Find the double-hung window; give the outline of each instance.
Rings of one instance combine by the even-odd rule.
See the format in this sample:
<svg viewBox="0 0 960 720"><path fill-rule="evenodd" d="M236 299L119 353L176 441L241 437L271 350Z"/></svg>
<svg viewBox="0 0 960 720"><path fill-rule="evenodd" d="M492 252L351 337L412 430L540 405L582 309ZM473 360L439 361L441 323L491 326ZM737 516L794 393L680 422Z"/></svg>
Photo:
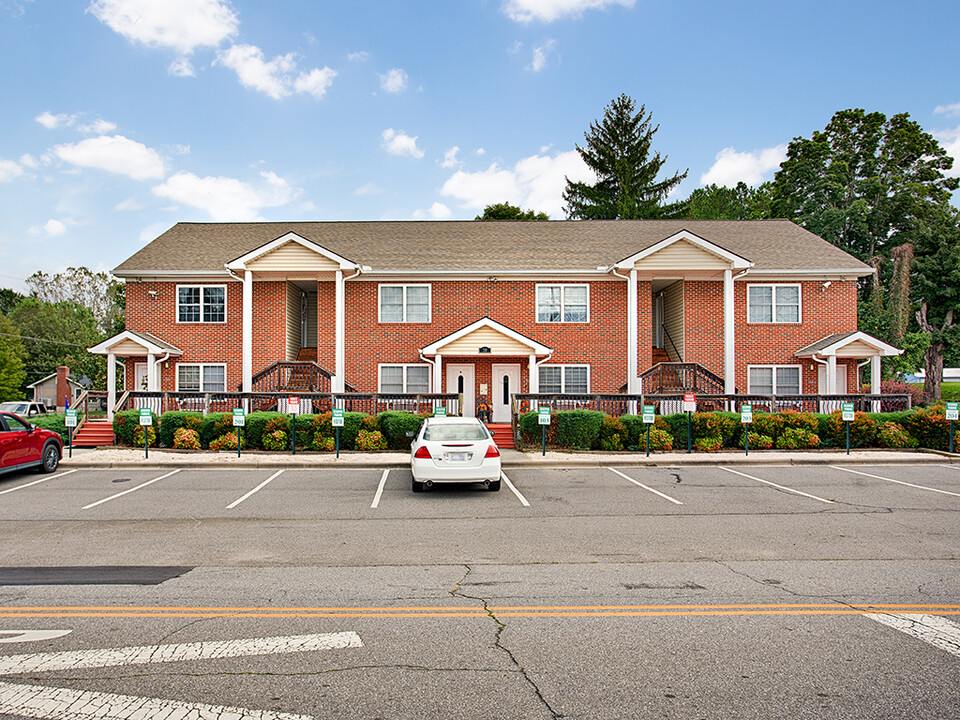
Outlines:
<svg viewBox="0 0 960 720"><path fill-rule="evenodd" d="M771 395L795 395L801 393L801 366L748 366L748 392L752 394Z"/></svg>
<svg viewBox="0 0 960 720"><path fill-rule="evenodd" d="M177 364L177 390L181 392L226 392L226 366L222 364Z"/></svg>
<svg viewBox="0 0 960 720"><path fill-rule="evenodd" d="M539 392L543 394L587 394L589 390L589 365L541 365L539 369Z"/></svg>
<svg viewBox="0 0 960 720"><path fill-rule="evenodd" d="M399 364L395 365L380 365L379 393L417 393L424 394L430 392L430 367L426 365L408 365Z"/></svg>
<svg viewBox="0 0 960 720"><path fill-rule="evenodd" d="M226 285L182 285L177 287L177 323L224 323L226 319Z"/></svg>
<svg viewBox="0 0 960 720"><path fill-rule="evenodd" d="M418 285L379 285L379 323L429 323L431 319L431 286L427 284Z"/></svg>
<svg viewBox="0 0 960 720"><path fill-rule="evenodd" d="M543 284L536 287L537 314L537 322L546 323L585 323L589 321L589 290L587 284L565 284L549 285Z"/></svg>
<svg viewBox="0 0 960 720"><path fill-rule="evenodd" d="M750 284L748 288L748 323L801 323L801 286L797 284L768 284L758 285Z"/></svg>

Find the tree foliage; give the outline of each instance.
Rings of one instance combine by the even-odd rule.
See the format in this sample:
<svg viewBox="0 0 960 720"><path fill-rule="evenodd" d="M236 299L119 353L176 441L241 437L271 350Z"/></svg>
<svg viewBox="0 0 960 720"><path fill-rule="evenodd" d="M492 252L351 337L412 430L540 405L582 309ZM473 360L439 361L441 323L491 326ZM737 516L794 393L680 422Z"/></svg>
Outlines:
<svg viewBox="0 0 960 720"><path fill-rule="evenodd" d="M568 179L563 196L567 216L571 219L650 219L676 216L680 209L678 205L664 203L668 195L687 175L687 171L658 180L658 176L667 159L651 149L653 137L660 127L652 125L652 117L641 104L638 112L633 99L623 93L605 108L603 120L592 122L585 135L586 146L577 145L576 150L597 178L597 183L573 182Z"/></svg>
<svg viewBox="0 0 960 720"><path fill-rule="evenodd" d="M743 220L772 218L771 209L773 185L768 182L753 188L741 181L733 188L711 184L693 191L685 203L684 218L699 220L718 219Z"/></svg>
<svg viewBox="0 0 960 720"><path fill-rule="evenodd" d="M24 360L26 353L23 344L17 336L18 332L17 327L5 315L0 315L0 402L23 399L23 387L26 376L24 365Z"/></svg>
<svg viewBox="0 0 960 720"><path fill-rule="evenodd" d="M543 212L537 212L533 210L524 210L507 202L486 205L482 214L475 217L476 221L546 221L550 219L547 214Z"/></svg>
<svg viewBox="0 0 960 720"><path fill-rule="evenodd" d="M26 286L37 299L50 303L72 302L88 308L92 313L100 330L106 334L114 334L124 329L125 288L121 282L106 272L93 272L88 267L68 267L64 272L50 275L38 270L26 280Z"/></svg>

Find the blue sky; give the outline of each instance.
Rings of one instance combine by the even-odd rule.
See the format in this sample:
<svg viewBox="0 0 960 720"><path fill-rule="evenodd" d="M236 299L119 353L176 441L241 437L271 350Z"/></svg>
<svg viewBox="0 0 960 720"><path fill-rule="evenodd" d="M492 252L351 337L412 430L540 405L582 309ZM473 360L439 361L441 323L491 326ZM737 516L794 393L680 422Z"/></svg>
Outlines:
<svg viewBox="0 0 960 720"><path fill-rule="evenodd" d="M17 288L35 270L54 272L74 264L109 270L177 221L288 220L471 219L487 204L506 200L562 219L563 177L589 178L573 148L611 99L624 92L645 105L660 126L654 149L668 156L667 171L690 169L678 198L707 183L757 182L772 178L790 139L823 128L836 110L852 107L909 114L960 158L960 61L954 47L960 7L956 0L772 2L761 0L459 0L394 3L305 0L0 0L0 285Z"/></svg>

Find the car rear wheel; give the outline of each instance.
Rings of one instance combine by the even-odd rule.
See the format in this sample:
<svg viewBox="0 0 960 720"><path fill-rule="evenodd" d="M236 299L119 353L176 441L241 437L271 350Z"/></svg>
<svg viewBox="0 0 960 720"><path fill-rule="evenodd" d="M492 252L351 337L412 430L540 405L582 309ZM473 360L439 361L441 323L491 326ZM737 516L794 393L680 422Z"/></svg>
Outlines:
<svg viewBox="0 0 960 720"><path fill-rule="evenodd" d="M490 481L489 490L493 492L500 491L501 487L501 480Z"/></svg>
<svg viewBox="0 0 960 720"><path fill-rule="evenodd" d="M53 443L49 443L44 447L42 457L41 471L45 473L51 473L57 470L60 459L60 453L57 447Z"/></svg>
<svg viewBox="0 0 960 720"><path fill-rule="evenodd" d="M423 492L425 488L424 482L418 482L416 479L412 479L412 492Z"/></svg>

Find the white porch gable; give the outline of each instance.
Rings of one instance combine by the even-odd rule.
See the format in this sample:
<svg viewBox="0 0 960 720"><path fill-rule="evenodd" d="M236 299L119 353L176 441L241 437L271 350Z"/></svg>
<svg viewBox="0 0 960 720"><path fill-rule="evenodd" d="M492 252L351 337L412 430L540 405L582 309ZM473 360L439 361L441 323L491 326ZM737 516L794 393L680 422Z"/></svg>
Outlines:
<svg viewBox="0 0 960 720"><path fill-rule="evenodd" d="M423 348L420 353L427 355L445 354L450 355L527 355L551 355L553 350L487 317L485 317ZM481 347L489 349L489 353L480 351Z"/></svg>
<svg viewBox="0 0 960 720"><path fill-rule="evenodd" d="M836 385L837 358L869 358L871 366L871 392L875 394L879 392L881 377L881 358L901 355L903 351L861 331L854 331L828 336L795 352L796 357L809 358L826 365L826 374L827 394L835 394L837 390Z"/></svg>

